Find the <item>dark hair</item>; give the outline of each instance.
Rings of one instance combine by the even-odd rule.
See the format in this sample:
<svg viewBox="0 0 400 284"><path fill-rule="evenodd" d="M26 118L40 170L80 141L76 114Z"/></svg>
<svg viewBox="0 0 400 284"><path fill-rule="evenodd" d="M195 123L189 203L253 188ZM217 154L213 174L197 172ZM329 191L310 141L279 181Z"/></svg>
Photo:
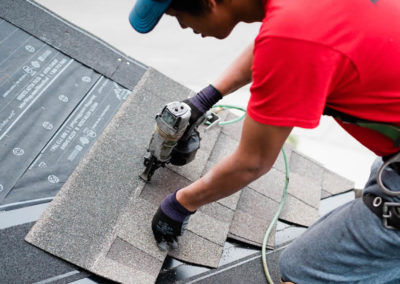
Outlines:
<svg viewBox="0 0 400 284"><path fill-rule="evenodd" d="M170 8L174 9L174 10L187 12L193 15L202 15L208 11L210 10L209 1L210 0L173 0L170 6ZM224 0L214 0L217 2L221 2Z"/></svg>

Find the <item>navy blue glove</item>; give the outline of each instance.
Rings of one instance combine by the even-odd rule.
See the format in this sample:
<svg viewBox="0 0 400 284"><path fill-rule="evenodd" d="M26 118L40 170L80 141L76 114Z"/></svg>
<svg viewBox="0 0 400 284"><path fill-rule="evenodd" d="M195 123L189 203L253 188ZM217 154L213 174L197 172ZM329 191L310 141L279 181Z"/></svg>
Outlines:
<svg viewBox="0 0 400 284"><path fill-rule="evenodd" d="M210 85L205 88L198 93L194 96L184 101L186 103L191 107L192 115L191 113L190 124L195 122L210 109L216 103L223 98L221 94L215 87L210 84Z"/></svg>
<svg viewBox="0 0 400 284"><path fill-rule="evenodd" d="M178 246L178 241L177 237L182 235L185 229L189 219L189 216L196 212L192 212L183 207L176 199L176 194L178 190L175 191L175 192L167 196L162 202L156 213L153 218L152 223L152 230L155 238L160 249L163 251L167 250L168 248L172 249L176 249Z"/></svg>

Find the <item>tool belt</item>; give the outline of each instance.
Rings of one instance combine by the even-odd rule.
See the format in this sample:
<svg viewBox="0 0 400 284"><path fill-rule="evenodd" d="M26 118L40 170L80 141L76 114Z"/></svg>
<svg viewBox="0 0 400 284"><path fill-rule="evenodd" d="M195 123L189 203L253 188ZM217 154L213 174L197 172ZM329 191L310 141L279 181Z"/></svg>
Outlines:
<svg viewBox="0 0 400 284"><path fill-rule="evenodd" d="M381 197L373 194L368 193L363 196L363 200L367 207L376 215L382 220L384 226L389 229L395 229L400 230L400 215L399 211L400 207L400 203L388 201Z"/></svg>
<svg viewBox="0 0 400 284"><path fill-rule="evenodd" d="M324 113L326 115L331 116L343 122L352 124L378 132L393 141L393 146L397 148L400 147L400 127L396 125L392 125L380 122L369 121L352 116L325 106ZM400 203L396 202L390 202L382 198L382 197L371 194L367 194L363 196L363 201L370 210L382 220L385 227L389 229L400 229ZM400 190L395 190L387 188L382 181L382 174L386 167L393 169L396 173L400 175L400 152L388 156L382 157L384 162L377 172L377 183L384 194L395 197L400 195Z"/></svg>

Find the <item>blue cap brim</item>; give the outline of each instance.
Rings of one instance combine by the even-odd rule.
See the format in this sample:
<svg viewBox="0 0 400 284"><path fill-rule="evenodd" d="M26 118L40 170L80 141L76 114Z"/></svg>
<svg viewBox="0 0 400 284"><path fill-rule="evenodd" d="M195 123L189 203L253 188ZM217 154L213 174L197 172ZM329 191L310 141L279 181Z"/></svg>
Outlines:
<svg viewBox="0 0 400 284"><path fill-rule="evenodd" d="M135 30L141 33L147 33L151 31L156 25L169 6L173 0L138 0L130 13L129 18L130 23Z"/></svg>

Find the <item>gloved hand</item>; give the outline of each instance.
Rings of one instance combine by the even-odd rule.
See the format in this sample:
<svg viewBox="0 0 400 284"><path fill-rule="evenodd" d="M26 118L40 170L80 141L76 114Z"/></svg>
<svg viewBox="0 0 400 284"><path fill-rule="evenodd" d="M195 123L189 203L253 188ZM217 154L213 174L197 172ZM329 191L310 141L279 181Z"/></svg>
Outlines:
<svg viewBox="0 0 400 284"><path fill-rule="evenodd" d="M198 149L200 148L200 136L197 130L198 125L203 122L205 118L203 116L216 102L222 98L221 93L211 85L209 85L197 94L189 99L182 101L187 104L188 104L191 109L191 116L189 120L189 124L185 132L173 150L171 154L170 162L174 165L182 166L186 164L191 162L194 158Z"/></svg>
<svg viewBox="0 0 400 284"><path fill-rule="evenodd" d="M178 247L178 243L177 237L182 235L185 229L190 216L196 212L192 212L183 207L176 199L176 194L178 190L175 191L175 192L167 196L162 202L156 213L153 218L152 223L152 230L157 243L160 249L164 251L168 249L168 246L171 249L175 249Z"/></svg>
<svg viewBox="0 0 400 284"><path fill-rule="evenodd" d="M194 96L184 101L186 103L191 107L192 114L190 120L190 125L194 123L212 107L216 103L222 98L221 94L215 87L210 84L210 85L205 88L198 93Z"/></svg>

